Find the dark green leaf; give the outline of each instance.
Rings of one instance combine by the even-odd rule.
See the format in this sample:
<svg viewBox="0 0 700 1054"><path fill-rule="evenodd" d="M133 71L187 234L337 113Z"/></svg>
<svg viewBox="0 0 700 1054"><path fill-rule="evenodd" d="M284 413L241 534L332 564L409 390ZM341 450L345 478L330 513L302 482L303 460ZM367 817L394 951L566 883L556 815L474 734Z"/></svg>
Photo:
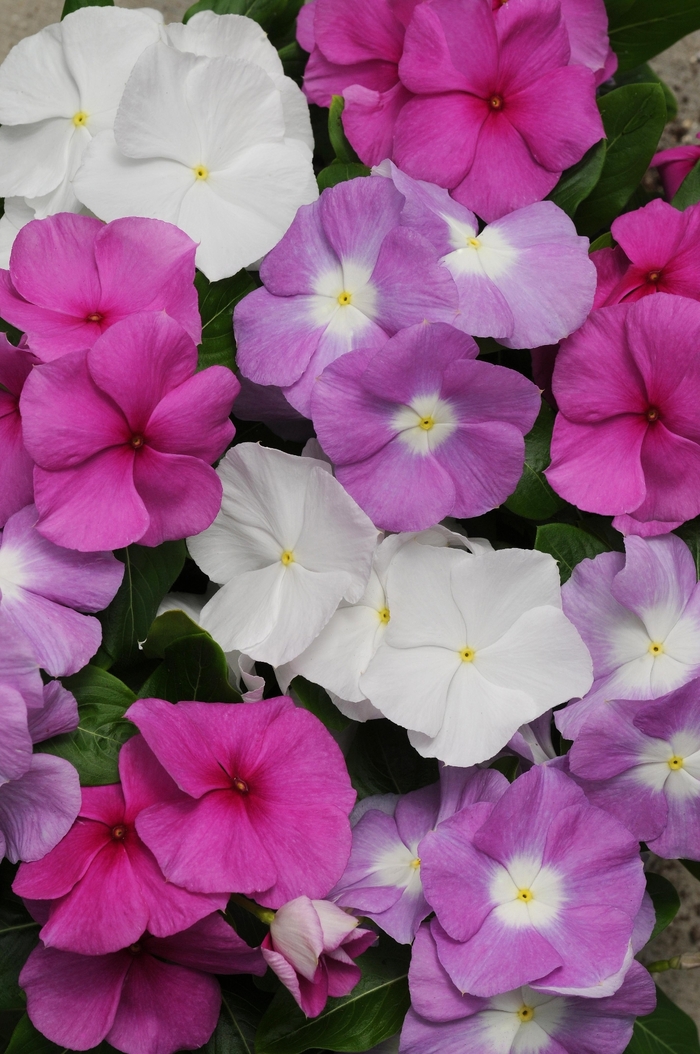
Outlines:
<svg viewBox="0 0 700 1054"><path fill-rule="evenodd" d="M534 549L551 554L558 562L562 584L569 579L574 568L584 558L592 558L609 549L601 540L578 527L569 524L553 523L538 527Z"/></svg>
<svg viewBox="0 0 700 1054"><path fill-rule="evenodd" d="M318 173L317 180L320 192L339 183L358 177L367 176L371 174L368 167L360 163L346 163L336 160Z"/></svg>
<svg viewBox="0 0 700 1054"><path fill-rule="evenodd" d="M672 201L673 206L682 211L689 206L696 204L700 201L700 162L698 162L688 174L681 184Z"/></svg>
<svg viewBox="0 0 700 1054"><path fill-rule="evenodd" d="M81 783L88 786L103 785L119 781L118 756L121 745L137 731L136 727L123 716L136 697L126 685L105 670L89 665L75 675L63 679L63 683L74 695L78 701L79 725L75 731L57 736L38 745L35 749L66 759L72 763L78 771Z"/></svg>
<svg viewBox="0 0 700 1054"><path fill-rule="evenodd" d="M145 657L161 659L165 658L165 649L171 644L183 638L203 634L202 628L194 622L182 610L171 610L163 613L151 625L147 638L143 645L143 653Z"/></svg>
<svg viewBox="0 0 700 1054"><path fill-rule="evenodd" d="M525 462L522 476L514 492L505 503L506 507L515 514L529 519L545 520L550 518L566 504L553 490L542 472L550 465L550 447L555 414L551 407L543 399L540 411L534 426L525 438Z"/></svg>
<svg viewBox="0 0 700 1054"><path fill-rule="evenodd" d="M428 758L422 758L409 743L406 731L385 719L361 723L357 728L346 758L347 765L353 785L361 798L374 794L393 793L403 794L435 782L439 779L437 760Z"/></svg>
<svg viewBox="0 0 700 1054"><path fill-rule="evenodd" d="M241 695L229 684L227 660L222 650L209 634L198 628L198 632L178 639L164 647L162 663L140 688L139 698L157 697L174 703L182 700L212 702L241 702Z"/></svg>
<svg viewBox="0 0 700 1054"><path fill-rule="evenodd" d="M696 573L700 580L700 516L693 520L688 521L674 531L686 544L689 548L695 561Z"/></svg>
<svg viewBox="0 0 700 1054"><path fill-rule="evenodd" d="M185 541L171 541L154 548L135 545L115 553L125 564L124 580L115 598L107 609L99 615L103 628L103 641L93 664L107 668L117 662L127 663L140 658L139 644L145 640L162 599L172 586L183 568L186 556Z"/></svg>
<svg viewBox="0 0 700 1054"><path fill-rule="evenodd" d="M615 88L626 84L645 83L653 83L660 84L664 92L667 111L667 122L674 120L677 114L677 101L674 94L668 86L647 63L641 65L622 73L616 73L614 80ZM603 85L600 93L606 94L608 89Z"/></svg>
<svg viewBox="0 0 700 1054"><path fill-rule="evenodd" d="M211 10L219 14L235 14L244 15L258 22L265 30L276 47L289 43L288 37L293 29L297 15L304 0L200 0L186 11L182 22L187 22L194 14L204 10Z"/></svg>
<svg viewBox="0 0 700 1054"><path fill-rule="evenodd" d="M593 237L601 228L608 226L622 210L645 174L656 148L666 120L666 103L661 85L643 83L623 86L603 96L598 100L607 138L607 147L603 169L596 187L580 206L576 215L577 228L583 233Z"/></svg>
<svg viewBox="0 0 700 1054"><path fill-rule="evenodd" d="M700 5L697 0L635 0L631 3L622 0L608 0L607 6L610 18L609 33L611 46L618 56L620 72L633 69L668 48L678 40L700 28Z"/></svg>
<svg viewBox="0 0 700 1054"><path fill-rule="evenodd" d="M113 0L65 0L64 6L61 15L61 19L81 8L92 6L114 6Z"/></svg>
<svg viewBox="0 0 700 1054"><path fill-rule="evenodd" d="M673 884L664 877L653 872L648 872L646 876L647 890L653 903L656 917L655 925L649 940L653 939L671 924L681 906L680 898Z"/></svg>
<svg viewBox="0 0 700 1054"><path fill-rule="evenodd" d="M698 1041L698 1031L692 1019L671 1001L661 989L657 987L657 1006L653 1014L637 1018L635 1022L633 1036L625 1054L700 1054L700 1045Z"/></svg>
<svg viewBox="0 0 700 1054"><path fill-rule="evenodd" d="M208 1043L197 1052L197 1054L255 1054L255 1035L263 1014L265 1006L269 1001L269 997L258 991L249 978L222 978L222 1004L219 1020L215 1031Z"/></svg>
<svg viewBox="0 0 700 1054"><path fill-rule="evenodd" d="M45 1038L33 1025L25 1014L17 1025L5 1054L73 1054L72 1050L61 1045L58 1045ZM114 1049L104 1041L98 1047L92 1048L84 1054L114 1054Z"/></svg>
<svg viewBox="0 0 700 1054"><path fill-rule="evenodd" d="M342 116L345 104L344 98L340 95L333 95L328 118L329 137L337 160L347 164L360 162L358 156L346 137L342 120Z"/></svg>
<svg viewBox="0 0 700 1054"><path fill-rule="evenodd" d="M572 218L578 207L590 194L597 184L603 169L606 152L606 145L605 140L601 140L587 151L583 158L576 164L563 173L557 185L548 197Z"/></svg>
<svg viewBox="0 0 700 1054"><path fill-rule="evenodd" d="M592 252L604 248L610 248L614 247L614 240L610 232L605 232L593 241L590 245L589 252Z"/></svg>
<svg viewBox="0 0 700 1054"><path fill-rule="evenodd" d="M344 716L336 707L324 689L300 676L296 676L292 681L289 688L289 693L300 706L308 710L321 720L326 727L333 731L342 731L350 725L350 719Z"/></svg>
<svg viewBox="0 0 700 1054"><path fill-rule="evenodd" d="M0 1011L9 1011L24 1008L25 1000L18 983L19 974L28 956L38 941L39 924L32 919L19 897L12 892L11 886L16 870L6 858L0 865Z"/></svg>
<svg viewBox="0 0 700 1054"><path fill-rule="evenodd" d="M700 862L686 859L682 859L679 861L696 879L700 880Z"/></svg>
<svg viewBox="0 0 700 1054"><path fill-rule="evenodd" d="M230 277L211 283L202 272L196 272L195 283L199 296L199 308L202 319L202 342L199 347L198 369L202 369L212 365L223 365L233 370L235 366L235 348L232 317L236 304L256 288L256 282L247 271L242 270Z"/></svg>
<svg viewBox="0 0 700 1054"><path fill-rule="evenodd" d="M380 946L370 949L356 960L362 971L362 979L348 996L329 1000L323 1012L317 1018L307 1019L285 988L279 990L262 1020L256 1039L256 1054L297 1054L317 1047L330 1051L357 1052L365 1051L398 1032L409 1005L407 974L410 952L408 947L398 945L383 937Z"/></svg>
<svg viewBox="0 0 700 1054"><path fill-rule="evenodd" d="M303 51L296 40L279 49L279 56L282 63L285 74L300 83L302 79L308 57L307 53Z"/></svg>

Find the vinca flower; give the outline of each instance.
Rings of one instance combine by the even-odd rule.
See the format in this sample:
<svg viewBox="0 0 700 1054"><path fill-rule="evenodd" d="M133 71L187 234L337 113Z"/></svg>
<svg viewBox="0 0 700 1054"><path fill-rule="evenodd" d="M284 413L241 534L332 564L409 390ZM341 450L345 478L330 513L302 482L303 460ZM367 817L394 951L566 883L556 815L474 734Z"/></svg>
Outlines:
<svg viewBox="0 0 700 1054"><path fill-rule="evenodd" d="M25 382L36 359L28 350L13 347L3 333L0 337L0 527L4 526L9 517L33 501L33 463L24 446L19 408L19 398Z"/></svg>

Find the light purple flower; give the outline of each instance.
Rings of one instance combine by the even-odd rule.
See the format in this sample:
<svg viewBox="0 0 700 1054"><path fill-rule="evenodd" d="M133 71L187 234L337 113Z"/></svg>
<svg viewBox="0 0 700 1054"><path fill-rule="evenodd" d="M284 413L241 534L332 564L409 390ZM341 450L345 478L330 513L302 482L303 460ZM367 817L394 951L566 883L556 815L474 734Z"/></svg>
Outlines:
<svg viewBox="0 0 700 1054"><path fill-rule="evenodd" d="M700 675L700 593L693 557L684 542L673 534L652 538L626 536L626 556L612 551L580 562L562 589L563 610L579 631L593 658L595 682L587 696L555 714L557 726L567 738L573 739L584 722L604 711L609 699L656 699Z"/></svg>
<svg viewBox="0 0 700 1054"><path fill-rule="evenodd" d="M700 683L696 680L659 699L641 706L637 701L615 701L586 722L578 734L569 754L569 768L592 803L616 816L641 841L645 841L651 850L663 858L687 858L700 860Z"/></svg>
<svg viewBox="0 0 700 1054"><path fill-rule="evenodd" d="M346 181L324 191L317 203L300 208L288 232L264 260L259 272L266 288L254 291L236 306L234 317L238 364L244 376L259 384L281 386L288 401L307 417L314 381L328 364L355 348L378 350L395 332L424 320L452 322L457 310L457 290L430 243L418 233L399 227L404 198L389 180L363 178Z"/></svg>
<svg viewBox="0 0 700 1054"><path fill-rule="evenodd" d="M637 841L616 819L590 805L580 788L565 774L550 766L538 766L518 778L495 805L480 802L460 811L427 836L422 843L422 876L426 898L438 917L433 929L441 962L458 988L486 998L526 984L551 993L610 995L620 984L631 957L631 938L646 886ZM465 896L465 875L469 876L469 896Z"/></svg>
<svg viewBox="0 0 700 1054"><path fill-rule="evenodd" d="M579 236L571 219L553 202L541 201L516 210L486 226L480 233L476 216L440 186L408 177L389 161L376 170L376 175L388 175L406 200L400 223L421 233L432 244L455 281L459 295L459 313L454 324L471 335L496 338L508 348L529 348L556 343L582 325L593 305L596 288L596 268L588 255L589 239Z"/></svg>
<svg viewBox="0 0 700 1054"><path fill-rule="evenodd" d="M400 1046L401 1054L511 1054L622 1054L630 1040L635 1017L653 1012L656 1000L654 983L643 965L633 961L620 988L611 996L599 999L564 997L536 991L526 985L486 999L462 993L452 982L439 959L435 940L427 924L421 927L414 945L409 977L412 1004L404 1023Z"/></svg>
<svg viewBox="0 0 700 1054"><path fill-rule="evenodd" d="M541 404L537 387L518 372L476 359L478 349L472 338L443 323L422 324L396 334L382 349L363 349L344 356L326 368L317 382L311 400L311 413L320 443L335 466L337 478L378 527L393 531L424 530L447 516L476 517L500 505L516 487L524 464L524 436L534 424Z"/></svg>
<svg viewBox="0 0 700 1054"><path fill-rule="evenodd" d="M378 796L373 802L374 807L364 812L353 828L352 851L344 874L328 896L339 905L355 910L373 920L387 933L400 943L411 943L421 922L432 911L423 894L421 878L421 844L424 837L455 812L478 801L496 802L509 786L506 778L496 770L463 769L442 767L440 782L397 798L393 795Z"/></svg>
<svg viewBox="0 0 700 1054"><path fill-rule="evenodd" d="M96 618L80 614L79 610L93 612L104 609L114 597L122 581L125 567L109 552L83 553L63 548L42 537L35 528L39 516L34 506L28 506L8 519L0 538L0 608L31 642L37 662L53 676L63 676L75 673L88 663L99 647L102 637L101 625Z"/></svg>

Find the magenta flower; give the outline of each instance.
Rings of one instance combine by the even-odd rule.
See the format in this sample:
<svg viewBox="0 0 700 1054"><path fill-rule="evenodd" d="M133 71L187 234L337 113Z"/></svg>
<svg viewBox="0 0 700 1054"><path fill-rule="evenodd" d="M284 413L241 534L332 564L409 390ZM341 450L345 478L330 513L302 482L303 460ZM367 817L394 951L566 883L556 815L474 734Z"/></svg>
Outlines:
<svg viewBox="0 0 700 1054"><path fill-rule="evenodd" d="M33 500L33 463L24 446L19 408L19 400L23 386L36 359L27 349L13 347L4 334L0 334L0 527L4 526L8 518Z"/></svg>
<svg viewBox="0 0 700 1054"><path fill-rule="evenodd" d="M652 293L665 292L700 300L700 264L698 260L698 247L700 243L700 205L692 206L681 212L657 198L642 208L622 215L613 222L611 230L618 246L595 251L591 256L599 273L594 308L638 300Z"/></svg>
<svg viewBox="0 0 700 1054"><path fill-rule="evenodd" d="M36 508L30 505L9 518L0 536L0 608L30 641L38 664L54 677L74 674L88 663L100 646L103 630L98 619L81 613L101 611L110 603L122 582L125 566L109 552L78 553L57 545L41 536L36 527L38 516Z"/></svg>
<svg viewBox="0 0 700 1054"><path fill-rule="evenodd" d="M312 416L320 443L335 466L338 480L378 527L393 531L425 530L446 516L475 517L501 504L516 487L524 464L524 437L536 419L540 405L539 389L519 373L476 359L479 350L472 339L446 324L417 325L394 336L380 352L369 349L348 354L327 368L318 380L312 399Z"/></svg>
<svg viewBox="0 0 700 1054"><path fill-rule="evenodd" d="M404 105L396 122L393 159L408 175L447 187L457 200L489 222L513 210L542 199L555 186L563 170L577 162L590 147L605 135L595 100L594 75L584 66L568 66L571 51L558 0L541 0L537 5L524 3L502 7L494 20L489 0L431 0L417 6L407 30L399 71L403 84L417 96Z"/></svg>
<svg viewBox="0 0 700 1054"><path fill-rule="evenodd" d="M174 705L155 699L138 700L126 714L138 726L155 755L182 791L179 800L149 806L138 816L137 832L155 856L167 880L197 892L229 890L253 895L266 906L277 907L303 894L323 898L342 873L350 852L351 836L348 816L355 799L341 752L321 722L306 710L297 709L287 696L243 705L185 702Z"/></svg>
<svg viewBox="0 0 700 1054"><path fill-rule="evenodd" d="M646 888L637 840L617 820L589 804L580 788L566 775L549 766L536 766L513 783L494 806L487 802L469 806L447 820L423 840L421 866L425 896L438 917L433 926L440 960L458 989L487 998L528 983L539 990L562 994L578 994L603 985L598 994L607 995L603 982L627 968L633 927ZM464 896L464 876L469 875L469 897Z"/></svg>
<svg viewBox="0 0 700 1054"><path fill-rule="evenodd" d="M689 299L661 293L634 303L605 308L593 313L579 331L562 343L554 369L553 390L559 406L551 447L552 462L545 474L558 494L583 510L615 516L614 526L626 533L653 535L665 533L700 513L700 362L697 351L700 340L700 303Z"/></svg>
<svg viewBox="0 0 700 1054"><path fill-rule="evenodd" d="M224 452L235 432L228 415L240 385L227 368L215 365L197 373L197 346L177 322L161 312L133 315L112 326L89 351L71 353L35 369L25 385L20 402L25 443L37 466L34 471L35 499L39 514L38 531L52 542L82 551L116 549L137 542L150 546L201 532L213 521L221 504L222 486L210 464Z"/></svg>
<svg viewBox="0 0 700 1054"><path fill-rule="evenodd" d="M314 1017L321 1013L329 997L340 997L348 994L360 980L361 970L352 962L377 940L377 934L370 930L357 928L359 920L347 914L330 902L302 896L285 904L278 910L260 949L265 961L289 990L300 1007L308 1017Z"/></svg>
<svg viewBox="0 0 700 1054"><path fill-rule="evenodd" d="M569 753L569 768L592 804L609 812L625 824L638 840L643 841L659 856L670 859L681 857L700 861L700 686L694 681L671 693L641 706L637 700L612 702L582 726Z"/></svg>
<svg viewBox="0 0 700 1054"><path fill-rule="evenodd" d="M658 168L660 178L663 184L666 198L669 201L674 197L685 178L700 160L700 145L688 144L664 150L655 154L650 164ZM700 138L699 132L695 138Z"/></svg>
<svg viewBox="0 0 700 1054"><path fill-rule="evenodd" d="M31 954L20 975L20 983L27 993L27 1011L34 1025L49 1039L72 1050L88 1050L106 1040L116 1049L131 1054L173 1054L177 1050L198 1048L207 1042L216 1027L221 1001L219 983L210 974L264 973L265 965L259 950L248 947L219 914L212 914L172 937L156 938L147 933L127 948L104 956L86 956L39 945Z"/></svg>
<svg viewBox="0 0 700 1054"><path fill-rule="evenodd" d="M301 208L286 235L264 260L260 273L266 288L254 291L236 306L234 317L238 364L244 376L259 384L281 386L289 403L308 417L311 395L315 380L330 362L357 348L378 350L396 331L426 320L452 322L457 310L457 291L449 273L439 264L437 254L429 242L416 232L399 227L404 198L388 180L363 178L345 182L324 191L316 203Z"/></svg>
<svg viewBox="0 0 700 1054"><path fill-rule="evenodd" d="M229 894L195 894L166 881L154 858L136 833L135 823L140 812L154 804L180 797L177 787L161 767L140 735L123 745L119 761L121 784L83 788L80 812L76 823L57 847L39 862L21 866L14 883L14 891L24 898L50 902L48 918L39 935L46 946L88 955L101 955L121 949L138 940L145 930L160 938L176 933L216 910L225 910Z"/></svg>
<svg viewBox="0 0 700 1054"><path fill-rule="evenodd" d="M632 962L622 984L614 994L603 998L564 997L537 991L525 986L488 998L464 994L454 985L439 959L435 938L427 924L421 928L414 944L409 979L412 1005L403 1025L400 1050L404 1054L521 1054L621 1054L631 1039L635 1016L652 1013L656 1002L655 986L647 970L637 961Z"/></svg>
<svg viewBox="0 0 700 1054"><path fill-rule="evenodd" d="M0 316L27 334L32 351L44 362L70 352L89 349L111 325L137 312L163 311L181 324L196 344L201 340L201 323L194 280L196 244L179 228L159 220L135 217L118 219L106 225L94 217L64 213L29 222L17 235L12 249L9 271L0 271Z"/></svg>

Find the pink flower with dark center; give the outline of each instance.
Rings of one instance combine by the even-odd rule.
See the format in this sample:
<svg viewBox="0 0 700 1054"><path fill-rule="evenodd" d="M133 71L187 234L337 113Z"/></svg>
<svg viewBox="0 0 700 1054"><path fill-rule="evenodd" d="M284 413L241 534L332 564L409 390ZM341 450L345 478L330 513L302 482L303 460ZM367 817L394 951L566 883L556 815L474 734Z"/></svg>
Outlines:
<svg viewBox="0 0 700 1054"><path fill-rule="evenodd" d="M69 352L87 349L114 323L132 314L147 311L163 311L179 322L197 344L201 338L201 323L194 280L196 244L179 228L159 220L136 217L118 219L106 225L94 217L64 213L28 223L17 236L12 249L9 271L0 271L0 316L27 334L32 350L44 362Z"/></svg>
<svg viewBox="0 0 700 1054"><path fill-rule="evenodd" d="M661 151L654 155L650 164L658 168L660 178L663 184L666 198L670 201L675 195L686 177L700 159L700 145L688 144ZM699 132L695 138L700 138Z"/></svg>
<svg viewBox="0 0 700 1054"><path fill-rule="evenodd" d="M244 705L184 702L175 705L156 699L137 700L126 714L138 726L155 755L183 793L176 799L143 809L137 820L137 832L154 854L167 880L201 893L227 889L253 895L266 906L277 907L298 896L324 897L341 875L350 854L351 834L348 817L356 798L340 750L321 722L308 711L296 708L290 698L282 697Z"/></svg>
<svg viewBox="0 0 700 1054"><path fill-rule="evenodd" d="M228 415L240 384L226 367L212 366L197 373L197 347L180 325L162 312L133 315L112 326L88 352L72 352L36 369L26 383L20 403L25 443L36 464L34 479L39 532L54 543L83 551L116 549L137 542L149 546L199 533L211 524L220 507L222 490L218 476L210 466L224 451L235 434Z"/></svg>
<svg viewBox="0 0 700 1054"><path fill-rule="evenodd" d="M24 446L19 408L19 400L22 389L36 359L27 349L12 346L4 334L0 334L0 527L4 526L8 518L33 500L33 463Z"/></svg>
<svg viewBox="0 0 700 1054"><path fill-rule="evenodd" d="M32 1022L50 1040L72 1050L89 1050L106 1039L113 1047L128 1054L172 1054L183 1049L192 1050L207 1043L217 1023L221 1001L220 987L213 974L252 973L261 977L266 968L259 949L249 948L217 912L172 937L157 938L146 932L130 946L107 955L82 955L39 945L31 954L20 975L20 983L27 993L27 1011Z"/></svg>
<svg viewBox="0 0 700 1054"><path fill-rule="evenodd" d="M40 861L21 866L14 883L14 891L24 898L50 902L48 920L39 933L44 945L87 955L102 955L119 950L138 940L145 929L157 937L166 937L189 926L218 909L225 910L228 893L195 894L166 881L153 856L136 833L135 823L139 813L153 804L181 797L177 788L139 735L122 746L119 762L121 784L83 788L81 809L76 823L57 847Z"/></svg>

